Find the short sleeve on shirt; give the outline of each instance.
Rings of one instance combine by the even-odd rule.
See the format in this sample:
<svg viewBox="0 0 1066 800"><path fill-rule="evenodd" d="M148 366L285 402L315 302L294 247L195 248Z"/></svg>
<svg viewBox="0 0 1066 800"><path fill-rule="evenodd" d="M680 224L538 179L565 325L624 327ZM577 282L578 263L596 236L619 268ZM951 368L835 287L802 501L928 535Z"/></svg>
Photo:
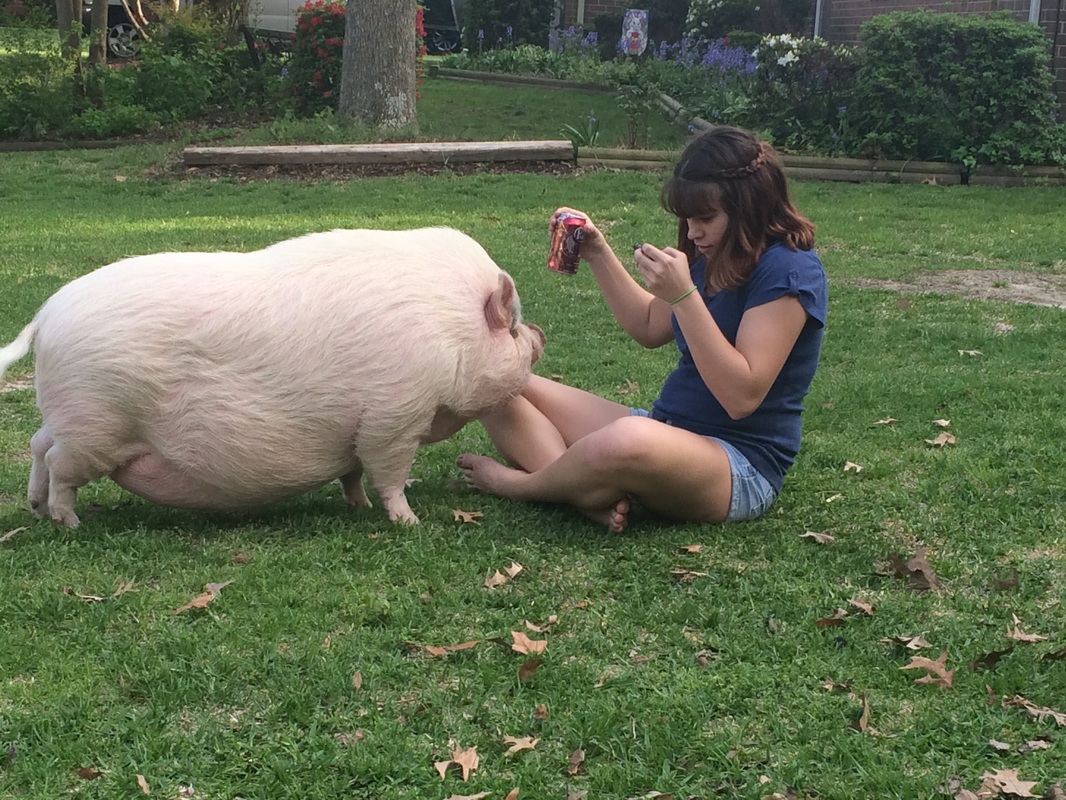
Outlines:
<svg viewBox="0 0 1066 800"><path fill-rule="evenodd" d="M827 312L828 294L824 267L814 251L793 251L783 244L776 244L767 250L751 277L747 299L746 308L756 307L786 296L796 296L807 313L820 327L825 324Z"/></svg>

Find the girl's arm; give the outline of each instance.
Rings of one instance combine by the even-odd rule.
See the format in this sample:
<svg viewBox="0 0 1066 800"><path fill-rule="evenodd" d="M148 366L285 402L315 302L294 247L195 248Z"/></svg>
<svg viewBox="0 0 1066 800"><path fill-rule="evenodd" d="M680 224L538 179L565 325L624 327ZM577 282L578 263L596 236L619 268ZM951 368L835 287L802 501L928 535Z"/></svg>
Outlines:
<svg viewBox="0 0 1066 800"><path fill-rule="evenodd" d="M686 256L673 248L658 249L646 244L636 260L650 289L677 318L702 380L732 419L741 419L753 413L764 400L801 333L807 319L807 312L796 297L785 296L746 311L741 320L734 348L720 330L699 294L694 292L671 306L666 298L677 298L692 285Z"/></svg>

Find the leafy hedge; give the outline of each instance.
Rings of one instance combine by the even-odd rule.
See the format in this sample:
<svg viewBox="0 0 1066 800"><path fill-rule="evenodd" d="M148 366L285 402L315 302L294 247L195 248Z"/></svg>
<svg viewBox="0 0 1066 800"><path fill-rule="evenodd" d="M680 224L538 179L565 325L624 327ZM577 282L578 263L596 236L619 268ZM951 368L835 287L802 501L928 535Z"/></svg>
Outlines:
<svg viewBox="0 0 1066 800"><path fill-rule="evenodd" d="M1036 25L1017 23L1005 11L987 16L943 14L921 11L886 14L871 19L862 27L863 61L855 82L854 99L849 112L856 138L854 148L870 156L950 161L971 164L1019 164L1062 160L1065 143L1058 117L1046 34Z"/></svg>

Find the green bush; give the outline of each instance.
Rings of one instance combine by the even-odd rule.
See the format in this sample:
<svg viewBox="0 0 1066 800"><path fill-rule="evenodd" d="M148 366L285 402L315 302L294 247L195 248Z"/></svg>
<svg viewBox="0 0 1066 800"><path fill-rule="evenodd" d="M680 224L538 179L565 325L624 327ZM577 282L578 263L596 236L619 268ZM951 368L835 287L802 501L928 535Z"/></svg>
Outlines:
<svg viewBox="0 0 1066 800"><path fill-rule="evenodd" d="M463 44L470 51L474 53L522 44L530 44L546 47L554 9L554 0L467 0L464 12Z"/></svg>
<svg viewBox="0 0 1066 800"><path fill-rule="evenodd" d="M832 155L845 155L849 140L848 112L859 62L857 54L847 46L832 46L826 40L815 37L799 38L786 34L765 37L754 51L756 66L750 96L750 116L746 123L761 130L781 148Z"/></svg>
<svg viewBox="0 0 1066 800"><path fill-rule="evenodd" d="M899 159L945 160L967 164L1036 164L1061 161L1065 145L1063 127L1056 124L1057 107L1046 36L1038 26L1014 21L1004 12L987 16L939 14L923 10L880 15L865 23L861 32L864 55L849 113L856 141L852 147L865 155Z"/></svg>
<svg viewBox="0 0 1066 800"><path fill-rule="evenodd" d="M756 0L691 0L686 21L686 35L690 38L712 40L722 38L731 30L756 30L760 6Z"/></svg>

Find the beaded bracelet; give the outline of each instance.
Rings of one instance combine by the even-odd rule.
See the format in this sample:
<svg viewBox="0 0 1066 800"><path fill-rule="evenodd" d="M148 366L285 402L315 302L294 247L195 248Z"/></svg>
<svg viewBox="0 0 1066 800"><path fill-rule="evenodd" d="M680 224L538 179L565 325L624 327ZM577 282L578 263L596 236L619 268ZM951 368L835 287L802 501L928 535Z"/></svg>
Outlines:
<svg viewBox="0 0 1066 800"><path fill-rule="evenodd" d="M670 305L675 305L688 296L697 290L696 284L684 292L676 298L674 300L670 301Z"/></svg>

